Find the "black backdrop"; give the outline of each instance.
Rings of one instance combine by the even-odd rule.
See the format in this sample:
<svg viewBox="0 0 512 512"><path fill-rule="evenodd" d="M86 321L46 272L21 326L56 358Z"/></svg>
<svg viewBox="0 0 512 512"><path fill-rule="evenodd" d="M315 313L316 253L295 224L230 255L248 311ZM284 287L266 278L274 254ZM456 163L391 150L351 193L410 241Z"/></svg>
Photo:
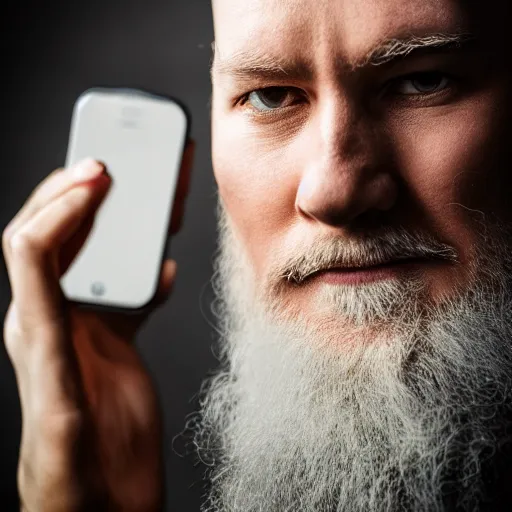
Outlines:
<svg viewBox="0 0 512 512"><path fill-rule="evenodd" d="M64 164L71 113L74 101L83 90L95 86L136 87L177 97L187 105L192 115L192 136L198 143L183 229L170 243L169 254L178 261L178 277L171 299L150 321L140 334L137 344L156 380L164 407L168 442L167 473L168 511L197 512L201 500L203 467L198 465L179 440L172 445L170 441L183 429L187 415L196 409L195 398L203 378L216 364L212 351L214 339L209 308L212 293L209 284L215 240L215 212L216 191L211 169L210 150L209 100L210 94L209 67L213 34L209 0L107 0L90 3L58 0L14 2L7 0L0 12L0 37L2 41L1 115L0 230L4 228L34 187L53 169ZM2 345L0 356L0 475L1 511L17 510L16 470L21 424L19 404L13 372ZM11 297L4 264L0 258L0 313L2 322Z"/></svg>

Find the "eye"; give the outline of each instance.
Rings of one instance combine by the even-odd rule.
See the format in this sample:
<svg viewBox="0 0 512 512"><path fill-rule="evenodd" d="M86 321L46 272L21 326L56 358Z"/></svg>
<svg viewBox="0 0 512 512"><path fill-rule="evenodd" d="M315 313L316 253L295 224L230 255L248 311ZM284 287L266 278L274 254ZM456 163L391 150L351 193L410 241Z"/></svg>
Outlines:
<svg viewBox="0 0 512 512"><path fill-rule="evenodd" d="M274 86L260 89L249 93L244 97L242 103L248 103L256 110L261 112L270 111L289 106L293 103L297 95L291 88L283 87L276 87Z"/></svg>
<svg viewBox="0 0 512 512"><path fill-rule="evenodd" d="M426 95L435 93L446 89L450 83L450 78L441 72L425 72L423 73L417 73L397 80L394 90L399 94L408 95Z"/></svg>

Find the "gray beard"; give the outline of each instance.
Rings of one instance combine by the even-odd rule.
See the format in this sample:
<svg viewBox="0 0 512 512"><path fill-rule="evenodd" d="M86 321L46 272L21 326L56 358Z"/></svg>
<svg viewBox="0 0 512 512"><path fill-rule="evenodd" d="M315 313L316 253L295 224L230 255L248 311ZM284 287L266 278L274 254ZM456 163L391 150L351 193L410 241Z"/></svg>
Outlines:
<svg viewBox="0 0 512 512"><path fill-rule="evenodd" d="M258 296L248 263L221 206L220 213L220 244L214 284L217 299L214 305L221 336L221 369L205 384L195 439L201 459L209 464L211 488L203 512L269 512L322 511L370 512L391 511L498 510L493 503L503 458L510 443L509 426L512 419L512 335L510 242L504 228L485 229L472 286L438 305L426 304L417 283L384 284L355 294L353 288L324 299L333 327L338 315L340 328L322 332L298 317L285 321L278 302Z"/></svg>

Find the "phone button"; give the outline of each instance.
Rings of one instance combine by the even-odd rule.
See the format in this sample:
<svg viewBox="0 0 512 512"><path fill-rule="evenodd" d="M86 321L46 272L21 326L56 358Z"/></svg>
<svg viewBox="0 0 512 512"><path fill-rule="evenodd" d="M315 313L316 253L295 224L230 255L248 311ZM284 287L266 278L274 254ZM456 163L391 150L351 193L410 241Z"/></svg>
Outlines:
<svg viewBox="0 0 512 512"><path fill-rule="evenodd" d="M91 291L93 295L97 296L101 296L105 294L106 289L103 283L99 282L93 282L91 286Z"/></svg>

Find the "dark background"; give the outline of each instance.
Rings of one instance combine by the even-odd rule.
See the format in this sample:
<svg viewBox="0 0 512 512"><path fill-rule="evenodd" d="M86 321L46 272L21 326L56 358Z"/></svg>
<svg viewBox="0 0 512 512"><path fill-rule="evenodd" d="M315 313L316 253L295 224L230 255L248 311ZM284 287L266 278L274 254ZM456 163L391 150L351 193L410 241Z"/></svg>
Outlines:
<svg viewBox="0 0 512 512"><path fill-rule="evenodd" d="M211 168L210 149L209 100L210 94L209 67L213 34L210 2L206 0L110 0L95 2L51 1L4 3L0 17L0 38L2 42L1 118L0 231L8 223L33 189L51 170L64 164L73 103L82 91L94 86L135 87L177 97L188 106L192 117L191 136L198 142L190 191L182 231L171 240L169 254L178 261L178 276L172 296L168 303L152 317L139 336L137 344L156 380L165 412L167 443L167 472L168 510L184 512L198 511L204 489L202 484L204 468L197 465L194 455L183 456L188 451L182 441L171 442L184 428L186 416L198 407L195 398L203 378L216 364L212 351L214 338L209 307L212 295L209 283L215 240L215 212L216 191ZM1 511L17 510L16 471L21 426L20 409L13 371L2 343L0 349L0 475ZM10 300L10 292L3 259L0 259L0 316L2 323Z"/></svg>

